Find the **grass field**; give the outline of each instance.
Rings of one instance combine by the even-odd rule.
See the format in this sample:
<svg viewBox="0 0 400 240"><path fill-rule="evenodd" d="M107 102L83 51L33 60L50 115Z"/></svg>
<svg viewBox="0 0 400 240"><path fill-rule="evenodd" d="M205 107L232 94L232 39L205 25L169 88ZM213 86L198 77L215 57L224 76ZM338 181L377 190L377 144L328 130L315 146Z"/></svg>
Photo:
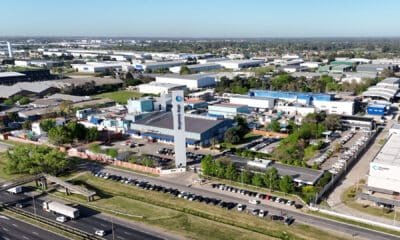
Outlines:
<svg viewBox="0 0 400 240"><path fill-rule="evenodd" d="M395 212L391 210L386 209L374 206L372 204L366 205L356 202L355 197L354 186L352 186L343 193L341 197L342 200L345 204L347 206L361 212L372 215L389 219L393 220L395 216ZM396 216L396 221L400 221L400 215L397 211Z"/></svg>
<svg viewBox="0 0 400 240"><path fill-rule="evenodd" d="M136 97L141 97L142 95L141 93L134 91L130 91L120 90L122 91L117 91L104 93L97 95L94 96L104 98L109 98L121 104L126 104L128 99Z"/></svg>
<svg viewBox="0 0 400 240"><path fill-rule="evenodd" d="M143 218L123 216L135 221L140 221L166 229L192 239L285 239L320 239L321 234L326 239L342 239L315 228L299 224L288 227L281 223L277 223L235 211L230 211L213 206L172 197L171 195L162 193L143 190L136 187L98 178L88 174L83 174L73 180L75 184L83 185L96 191L101 198L89 203L85 202L80 196L74 195L68 196L68 198L79 201L82 204L89 204L93 207L104 208L126 214L143 216ZM67 197L63 193L57 193L58 196Z"/></svg>

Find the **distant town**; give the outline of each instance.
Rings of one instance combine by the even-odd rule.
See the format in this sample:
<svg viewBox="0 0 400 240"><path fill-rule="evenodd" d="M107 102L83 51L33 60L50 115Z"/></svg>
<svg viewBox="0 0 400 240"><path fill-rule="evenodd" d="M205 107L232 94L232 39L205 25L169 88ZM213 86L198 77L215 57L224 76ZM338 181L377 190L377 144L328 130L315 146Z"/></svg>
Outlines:
<svg viewBox="0 0 400 240"><path fill-rule="evenodd" d="M396 215L400 204L400 119L399 110L400 88L400 39L349 38L219 39L61 37L19 38L0 38L0 238L9 239L63 239L320 239L323 233L325 239L400 239L400 217ZM19 224L24 231L12 227Z"/></svg>

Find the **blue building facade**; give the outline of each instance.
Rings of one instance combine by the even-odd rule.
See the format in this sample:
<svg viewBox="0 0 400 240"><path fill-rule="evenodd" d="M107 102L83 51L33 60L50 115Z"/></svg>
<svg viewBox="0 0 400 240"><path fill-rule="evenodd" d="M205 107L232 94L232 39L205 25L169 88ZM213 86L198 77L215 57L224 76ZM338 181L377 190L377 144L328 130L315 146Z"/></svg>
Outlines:
<svg viewBox="0 0 400 240"><path fill-rule="evenodd" d="M280 91L260 90L250 90L248 94L250 96L259 97L272 98L285 100L294 101L298 101L306 103L304 104L312 105L313 101L331 101L334 99L334 95L332 94L313 93L301 92L290 92Z"/></svg>

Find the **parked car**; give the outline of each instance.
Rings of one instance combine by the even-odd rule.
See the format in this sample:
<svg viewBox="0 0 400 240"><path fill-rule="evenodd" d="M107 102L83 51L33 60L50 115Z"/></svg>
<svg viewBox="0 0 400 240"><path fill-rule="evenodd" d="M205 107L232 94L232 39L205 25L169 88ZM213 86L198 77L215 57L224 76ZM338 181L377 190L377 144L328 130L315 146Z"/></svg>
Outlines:
<svg viewBox="0 0 400 240"><path fill-rule="evenodd" d="M256 205L260 204L260 201L253 199L249 200L249 203L252 204Z"/></svg>
<svg viewBox="0 0 400 240"><path fill-rule="evenodd" d="M95 235L101 236L105 236L106 234L107 233L103 230L96 230L95 233Z"/></svg>

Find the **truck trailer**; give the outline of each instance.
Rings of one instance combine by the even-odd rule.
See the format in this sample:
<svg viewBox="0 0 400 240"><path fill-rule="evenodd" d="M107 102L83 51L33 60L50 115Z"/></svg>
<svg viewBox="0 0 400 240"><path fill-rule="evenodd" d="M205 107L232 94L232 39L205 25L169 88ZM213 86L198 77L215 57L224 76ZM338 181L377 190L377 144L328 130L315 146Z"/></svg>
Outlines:
<svg viewBox="0 0 400 240"><path fill-rule="evenodd" d="M9 189L7 189L7 192L14 193L12 194L17 194L22 192L22 187L21 186L17 186Z"/></svg>
<svg viewBox="0 0 400 240"><path fill-rule="evenodd" d="M61 203L54 201L46 201L44 202L43 203L43 210L47 211L48 212L52 212L57 213L70 218L71 219L75 219L79 217L79 211L78 209Z"/></svg>

